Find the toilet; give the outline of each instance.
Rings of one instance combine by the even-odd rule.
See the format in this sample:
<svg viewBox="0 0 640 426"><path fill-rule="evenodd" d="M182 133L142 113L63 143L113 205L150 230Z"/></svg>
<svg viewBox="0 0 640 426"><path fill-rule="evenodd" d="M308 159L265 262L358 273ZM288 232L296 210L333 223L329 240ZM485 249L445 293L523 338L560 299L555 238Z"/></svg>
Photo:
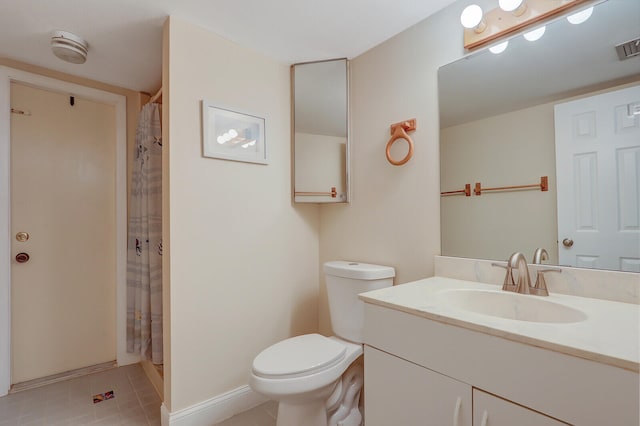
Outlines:
<svg viewBox="0 0 640 426"><path fill-rule="evenodd" d="M358 294L369 291L391 286L396 272L392 267L345 261L332 261L324 264L324 270L331 321L335 336L327 337L317 334L307 334L286 339L265 349L254 359L250 379L250 387L255 391L279 402L277 421L277 426L362 426L362 415L359 408L359 400L364 378L361 356L363 352L364 312L364 303L358 299Z"/></svg>

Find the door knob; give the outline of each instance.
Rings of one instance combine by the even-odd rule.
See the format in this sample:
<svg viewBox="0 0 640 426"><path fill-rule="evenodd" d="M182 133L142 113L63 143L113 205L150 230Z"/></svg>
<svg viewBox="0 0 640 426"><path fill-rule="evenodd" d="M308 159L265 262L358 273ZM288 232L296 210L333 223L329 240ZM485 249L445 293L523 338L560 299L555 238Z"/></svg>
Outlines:
<svg viewBox="0 0 640 426"><path fill-rule="evenodd" d="M568 248L573 246L574 242L572 239L566 238L562 240L562 242L565 247L569 247Z"/></svg>
<svg viewBox="0 0 640 426"><path fill-rule="evenodd" d="M30 257L27 253L21 252L22 253L18 253L15 258L18 263L24 263L28 261L29 261Z"/></svg>

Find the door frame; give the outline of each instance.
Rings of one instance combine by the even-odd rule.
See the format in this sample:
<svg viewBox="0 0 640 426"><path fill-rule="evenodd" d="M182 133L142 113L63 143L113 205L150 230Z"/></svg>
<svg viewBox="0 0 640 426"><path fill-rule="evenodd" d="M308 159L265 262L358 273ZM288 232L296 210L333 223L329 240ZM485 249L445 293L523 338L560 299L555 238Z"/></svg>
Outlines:
<svg viewBox="0 0 640 426"><path fill-rule="evenodd" d="M0 396L7 395L11 385L11 215L10 130L10 100L11 82L17 82L41 89L78 96L93 101L114 106L116 119L116 184L115 197L116 231L116 341L117 364L124 365L139 362L139 356L126 352L126 271L127 249L127 150L126 97L124 96L7 67L0 66Z"/></svg>

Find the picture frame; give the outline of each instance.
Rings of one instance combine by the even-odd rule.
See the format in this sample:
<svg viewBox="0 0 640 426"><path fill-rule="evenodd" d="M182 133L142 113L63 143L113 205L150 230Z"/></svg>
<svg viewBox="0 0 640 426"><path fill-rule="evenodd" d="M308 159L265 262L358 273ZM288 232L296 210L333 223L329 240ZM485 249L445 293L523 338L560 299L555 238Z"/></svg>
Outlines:
<svg viewBox="0 0 640 426"><path fill-rule="evenodd" d="M218 106L207 100L202 100L203 149L202 153L204 157L268 165L265 135L265 118L224 107Z"/></svg>

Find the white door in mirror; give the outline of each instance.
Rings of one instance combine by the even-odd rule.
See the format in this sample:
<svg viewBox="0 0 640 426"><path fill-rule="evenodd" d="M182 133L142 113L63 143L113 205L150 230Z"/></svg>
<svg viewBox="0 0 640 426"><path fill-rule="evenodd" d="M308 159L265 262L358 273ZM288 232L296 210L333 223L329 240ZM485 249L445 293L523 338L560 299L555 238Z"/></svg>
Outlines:
<svg viewBox="0 0 640 426"><path fill-rule="evenodd" d="M561 265L640 272L640 212L638 202L640 167L640 115L629 115L627 105L640 100L640 85L555 105L555 122L559 259Z"/></svg>

